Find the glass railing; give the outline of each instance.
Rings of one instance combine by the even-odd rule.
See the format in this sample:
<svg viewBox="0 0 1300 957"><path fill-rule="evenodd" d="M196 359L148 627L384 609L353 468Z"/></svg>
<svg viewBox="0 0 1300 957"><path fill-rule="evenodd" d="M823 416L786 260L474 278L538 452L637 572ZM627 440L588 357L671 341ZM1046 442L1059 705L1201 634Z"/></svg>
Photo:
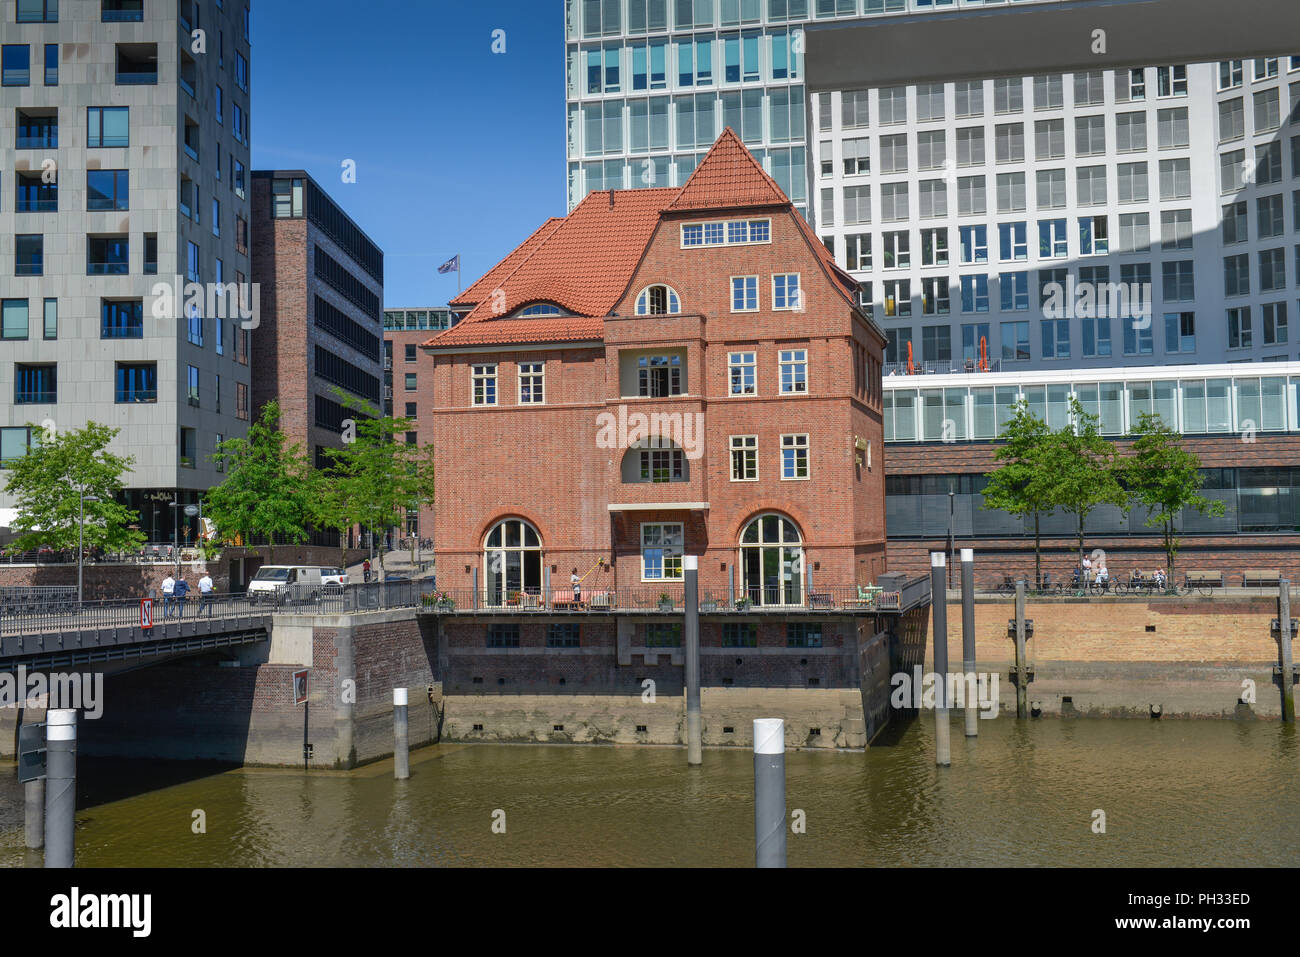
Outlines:
<svg viewBox="0 0 1300 957"><path fill-rule="evenodd" d="M125 261L97 262L88 262L87 269L87 275L125 275L129 273L129 263Z"/></svg>
<svg viewBox="0 0 1300 957"><path fill-rule="evenodd" d="M37 404L55 404L57 401L57 393L53 391L16 391L14 401L16 405Z"/></svg>
<svg viewBox="0 0 1300 957"><path fill-rule="evenodd" d="M153 403L157 402L158 394L157 390L131 390L125 391L119 390L116 394L116 403L121 404L144 403Z"/></svg>
<svg viewBox="0 0 1300 957"><path fill-rule="evenodd" d="M158 75L156 71L151 72L135 71L118 71L116 75L116 81L117 85L156 85L158 80Z"/></svg>

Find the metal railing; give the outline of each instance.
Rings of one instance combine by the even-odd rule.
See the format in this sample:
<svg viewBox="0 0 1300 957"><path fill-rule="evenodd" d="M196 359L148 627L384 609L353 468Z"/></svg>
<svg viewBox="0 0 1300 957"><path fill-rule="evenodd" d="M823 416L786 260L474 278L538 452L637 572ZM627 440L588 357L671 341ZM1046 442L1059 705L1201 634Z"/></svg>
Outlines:
<svg viewBox="0 0 1300 957"><path fill-rule="evenodd" d="M418 603L423 610L437 614L528 614L532 613L585 614L617 613L678 614L685 612L684 588L681 583L602 588L582 588L576 599L572 588L552 588L548 596L539 589L517 591L457 589L424 591ZM900 610L900 592L889 592L878 586L815 586L808 589L758 588L738 590L702 588L699 594L700 613L705 614L734 613L853 612Z"/></svg>
<svg viewBox="0 0 1300 957"><path fill-rule="evenodd" d="M0 602L0 635L36 634L110 628L140 628L142 611L140 599L87 602L78 605L75 586L68 597L57 599ZM204 594L192 591L184 598L155 597L152 603L152 623L154 627L196 618L217 619L254 617L268 614L268 609L251 604L244 593Z"/></svg>
<svg viewBox="0 0 1300 957"><path fill-rule="evenodd" d="M986 364L986 368L981 369L978 360L922 361L914 361L910 370L907 362L888 362L883 364L883 376L924 375L975 374L1001 371L1001 359L990 359Z"/></svg>

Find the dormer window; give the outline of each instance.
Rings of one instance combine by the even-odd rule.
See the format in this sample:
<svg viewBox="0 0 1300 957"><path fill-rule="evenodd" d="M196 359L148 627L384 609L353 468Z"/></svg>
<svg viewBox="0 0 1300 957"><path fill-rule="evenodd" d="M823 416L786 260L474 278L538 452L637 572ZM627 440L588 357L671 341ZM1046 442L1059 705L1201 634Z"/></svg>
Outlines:
<svg viewBox="0 0 1300 957"><path fill-rule="evenodd" d="M559 316L562 314L559 306L551 303L539 303L527 307L519 312L518 316L522 318L551 317Z"/></svg>
<svg viewBox="0 0 1300 957"><path fill-rule="evenodd" d="M672 289L664 285L653 285L642 291L636 302L636 315L641 316L666 315L675 315L680 314L680 300L678 294Z"/></svg>

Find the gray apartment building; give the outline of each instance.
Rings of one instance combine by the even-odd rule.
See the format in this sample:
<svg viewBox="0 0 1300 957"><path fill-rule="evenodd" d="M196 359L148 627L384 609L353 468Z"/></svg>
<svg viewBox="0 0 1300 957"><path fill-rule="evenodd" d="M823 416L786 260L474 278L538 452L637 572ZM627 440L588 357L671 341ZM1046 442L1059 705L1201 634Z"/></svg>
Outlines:
<svg viewBox="0 0 1300 957"><path fill-rule="evenodd" d="M311 455L318 466L328 465L330 449L343 447L345 422L358 416L348 402L363 402L377 412L383 411L384 341L383 290L384 262L382 251L303 170L254 171L252 185L253 277L260 294L259 326L253 333L254 370L253 414L273 398L280 404L282 432Z"/></svg>
<svg viewBox="0 0 1300 957"><path fill-rule="evenodd" d="M172 503L191 504L222 477L212 458L218 442L246 434L250 407L249 297L192 296L187 284L246 284L249 280L249 8L245 0L63 0L2 0L0 10L0 330L4 348L0 373L0 466L20 456L50 428L70 430L94 421L120 429L113 451L135 457L126 497L152 541L172 539Z"/></svg>

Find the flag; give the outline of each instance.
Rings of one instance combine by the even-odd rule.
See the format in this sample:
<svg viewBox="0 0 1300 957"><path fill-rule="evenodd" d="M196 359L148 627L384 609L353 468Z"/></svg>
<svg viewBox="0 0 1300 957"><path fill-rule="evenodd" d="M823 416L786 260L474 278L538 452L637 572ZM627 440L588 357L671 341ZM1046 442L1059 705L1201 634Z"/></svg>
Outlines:
<svg viewBox="0 0 1300 957"><path fill-rule="evenodd" d="M454 271L458 272L460 268L459 255L457 255L450 260L439 267L438 274L446 274Z"/></svg>

